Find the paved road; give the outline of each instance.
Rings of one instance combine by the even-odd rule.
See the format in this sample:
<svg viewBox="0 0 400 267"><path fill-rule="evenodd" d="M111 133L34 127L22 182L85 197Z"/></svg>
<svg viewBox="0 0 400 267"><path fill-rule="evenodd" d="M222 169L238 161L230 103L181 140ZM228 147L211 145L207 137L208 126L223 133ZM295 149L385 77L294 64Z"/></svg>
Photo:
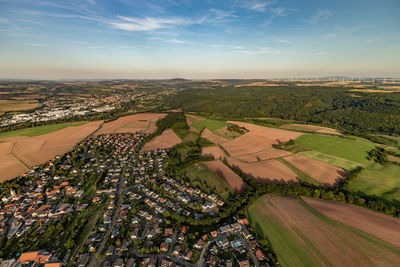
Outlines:
<svg viewBox="0 0 400 267"><path fill-rule="evenodd" d="M103 254L102 253L116 223L120 210L121 199L122 189L122 181L125 174L125 167L123 167L120 175L118 183L117 198L117 203L116 208L113 215L112 221L106 233L103 237L102 241L99 247L96 252L96 255L92 257L92 259L88 266L90 267L94 267L99 265L100 264L97 258L97 255Z"/></svg>

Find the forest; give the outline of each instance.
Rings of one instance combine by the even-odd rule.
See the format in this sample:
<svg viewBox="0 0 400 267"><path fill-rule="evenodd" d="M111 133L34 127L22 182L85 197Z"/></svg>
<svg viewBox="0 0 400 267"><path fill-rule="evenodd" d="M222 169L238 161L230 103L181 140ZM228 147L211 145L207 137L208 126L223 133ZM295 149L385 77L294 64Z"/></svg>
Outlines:
<svg viewBox="0 0 400 267"><path fill-rule="evenodd" d="M175 108L181 108L186 112L196 112L210 116L237 119L271 117L318 124L339 129L346 133L368 138L376 142L393 144L392 140L376 135L377 133L391 135L400 135L400 93L372 93L354 92L342 87L300 87L278 86L276 87L241 87L235 88L221 87L210 90L204 89L186 89L170 95L166 99L168 106Z"/></svg>

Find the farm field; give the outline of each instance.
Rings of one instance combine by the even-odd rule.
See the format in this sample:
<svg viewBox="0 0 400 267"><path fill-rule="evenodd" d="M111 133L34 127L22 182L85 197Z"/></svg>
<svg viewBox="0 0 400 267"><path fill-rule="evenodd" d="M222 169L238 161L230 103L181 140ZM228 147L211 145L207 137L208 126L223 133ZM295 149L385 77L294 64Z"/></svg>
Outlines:
<svg viewBox="0 0 400 267"><path fill-rule="evenodd" d="M168 129L164 131L163 132L163 133L144 145L144 146L141 151L148 151L158 149L165 149L170 148L178 144L182 141L175 133L172 129Z"/></svg>
<svg viewBox="0 0 400 267"><path fill-rule="evenodd" d="M248 162L254 162L271 159L276 158L288 156L293 154L287 151L285 151L272 148L267 150L258 152L251 154L244 155L240 156L237 157L237 159Z"/></svg>
<svg viewBox="0 0 400 267"><path fill-rule="evenodd" d="M227 160L230 166L239 168L241 171L250 177L261 183L270 183L274 182L283 183L298 183L299 177L293 171L282 163L276 160L269 160L252 163L247 163L243 162L231 157L228 157Z"/></svg>
<svg viewBox="0 0 400 267"><path fill-rule="evenodd" d="M204 130L202 129L207 128L212 132L221 128L227 125L227 123L223 121L214 120L210 119L206 119L202 120L192 124L191 126L198 129L199 130Z"/></svg>
<svg viewBox="0 0 400 267"><path fill-rule="evenodd" d="M366 166L370 165L371 163L367 158L367 152L375 148L375 144L371 142L365 140L355 139L351 139L334 136L316 135L306 134L301 136L296 139L296 144L300 145L319 152L341 158L356 162Z"/></svg>
<svg viewBox="0 0 400 267"><path fill-rule="evenodd" d="M392 217L372 211L368 209L343 203L323 200L313 198L303 197L303 200L312 208L318 212L329 218L354 228L400 248L400 219Z"/></svg>
<svg viewBox="0 0 400 267"><path fill-rule="evenodd" d="M359 163L348 160L325 154L315 151L304 151L297 154L303 155L332 165L348 170L349 171L350 171L362 165Z"/></svg>
<svg viewBox="0 0 400 267"><path fill-rule="evenodd" d="M216 159L223 159L227 156L226 155L222 149L220 147L216 146L212 146L208 147L203 147L202 150L202 155L205 156L213 156L215 160Z"/></svg>
<svg viewBox="0 0 400 267"><path fill-rule="evenodd" d="M145 133L154 133L157 128L156 124L157 120L166 116L168 114L160 113L143 113L121 117L116 120L106 123L102 127L97 133L97 135L103 134L116 133L134 133L138 132Z"/></svg>
<svg viewBox="0 0 400 267"><path fill-rule="evenodd" d="M261 235L268 238L274 251L277 255L279 261L282 266L398 266L400 263L400 249L385 242L328 218L309 207L303 200L287 196L273 194L269 194L262 197L248 208L248 217L251 223Z"/></svg>
<svg viewBox="0 0 400 267"><path fill-rule="evenodd" d="M53 132L69 127L74 127L83 125L87 122L74 122L72 123L64 123L48 125L40 126L31 128L27 128L8 132L0 133L0 139L5 138L7 138L15 136L27 136L31 137L38 136L49 133Z"/></svg>
<svg viewBox="0 0 400 267"><path fill-rule="evenodd" d="M348 187L349 190L355 192L360 192L369 195L375 195L391 201L400 201L400 166L384 166L377 164L373 164L365 169L358 177L351 181Z"/></svg>
<svg viewBox="0 0 400 267"><path fill-rule="evenodd" d="M191 165L190 165L182 171L190 180L192 186L195 186L203 184L207 184L209 187L214 188L216 193L224 198L227 198L230 192L234 192L232 190L224 178L216 173L210 170L204 165L201 163L196 163Z"/></svg>
<svg viewBox="0 0 400 267"><path fill-rule="evenodd" d="M295 132L279 129L260 126L254 124L242 122L237 122L229 121L229 123L237 124L238 126L243 127L249 130L247 133L235 139L230 141L223 144L222 145L227 152L232 156L237 156L254 153L261 151L266 150L271 148L273 144L276 144L280 141L289 141L290 139L294 139L302 135L302 133Z"/></svg>
<svg viewBox="0 0 400 267"><path fill-rule="evenodd" d="M210 161L202 163L206 166L206 167L220 175L224 177L226 181L232 189L234 192L239 193L243 192L246 189L247 185L240 176L239 176L234 172L227 166L222 162L218 160L213 160L215 161Z"/></svg>
<svg viewBox="0 0 400 267"><path fill-rule="evenodd" d="M349 173L345 170L341 168L328 164L322 161L317 160L298 154L296 154L291 156L285 157L283 159L298 169L319 182L325 185L332 186L339 182L341 180L345 179Z"/></svg>
<svg viewBox="0 0 400 267"><path fill-rule="evenodd" d="M223 137L222 137L211 132L208 128L204 128L203 132L201 133L201 137L202 137L214 143L219 144L225 143L229 141L230 140Z"/></svg>
<svg viewBox="0 0 400 267"><path fill-rule="evenodd" d="M27 170L27 167L32 167L46 162L53 159L56 155L61 155L72 149L75 144L98 129L102 123L102 121L97 121L93 122L89 122L79 126L68 127L55 131L49 133L31 137L27 136L17 136L5 138L2 140L5 142L0 144L0 173L0 179L6 180L11 179L21 174Z"/></svg>
<svg viewBox="0 0 400 267"><path fill-rule="evenodd" d="M40 103L36 100L0 100L0 114L11 111L19 111L30 110L39 107Z"/></svg>
<svg viewBox="0 0 400 267"><path fill-rule="evenodd" d="M290 130L301 131L305 132L321 134L334 135L341 135L341 133L335 129L319 126L315 125L303 124L285 124L287 125L280 126L280 128Z"/></svg>

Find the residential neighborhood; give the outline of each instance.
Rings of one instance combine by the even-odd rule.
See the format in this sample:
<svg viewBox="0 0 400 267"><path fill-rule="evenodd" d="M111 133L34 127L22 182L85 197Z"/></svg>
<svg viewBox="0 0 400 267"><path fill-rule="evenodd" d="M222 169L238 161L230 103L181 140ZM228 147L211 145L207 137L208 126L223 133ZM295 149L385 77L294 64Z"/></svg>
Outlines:
<svg viewBox="0 0 400 267"><path fill-rule="evenodd" d="M0 213L0 234L9 241L2 247L13 257L0 261L1 266L186 266L261 266L266 264L262 248L249 230L247 218L234 217L220 225L211 225L205 228L190 224L188 220L201 220L215 216L228 205L213 190L204 191L167 174L165 169L169 156L168 150L162 149L144 152L139 151L149 135L139 134L108 134L88 137L77 145L72 151L30 171L18 179L14 186L1 192Z"/></svg>

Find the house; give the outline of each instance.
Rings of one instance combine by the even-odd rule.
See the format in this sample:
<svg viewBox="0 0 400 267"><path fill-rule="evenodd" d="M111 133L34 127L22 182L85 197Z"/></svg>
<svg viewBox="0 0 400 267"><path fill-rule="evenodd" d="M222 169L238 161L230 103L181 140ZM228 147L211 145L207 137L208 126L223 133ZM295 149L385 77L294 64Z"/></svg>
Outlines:
<svg viewBox="0 0 400 267"><path fill-rule="evenodd" d="M26 263L30 262L41 263L46 263L49 259L51 256L51 254L47 252L43 251L35 251L31 252L26 252L21 254L19 260L20 263Z"/></svg>
<svg viewBox="0 0 400 267"><path fill-rule="evenodd" d="M240 267L250 267L250 264L248 260L246 259L244 260L238 260L238 263Z"/></svg>
<svg viewBox="0 0 400 267"><path fill-rule="evenodd" d="M176 245L173 251L173 255L176 257L180 254L181 250L181 246L177 245L177 247Z"/></svg>
<svg viewBox="0 0 400 267"><path fill-rule="evenodd" d="M199 239L194 245L193 247L197 249L201 249L205 246L205 242L201 239Z"/></svg>
<svg viewBox="0 0 400 267"><path fill-rule="evenodd" d="M239 231L243 228L242 227L239 223L233 223L235 224L231 224L232 231Z"/></svg>
<svg viewBox="0 0 400 267"><path fill-rule="evenodd" d="M175 267L176 265L176 264L166 259L162 259L160 266L161 267Z"/></svg>
<svg viewBox="0 0 400 267"><path fill-rule="evenodd" d="M150 267L156 267L157 260L157 256L155 255L151 255L150 257L144 258L142 259L141 263L143 266Z"/></svg>
<svg viewBox="0 0 400 267"><path fill-rule="evenodd" d="M227 238L225 237L224 237L220 239L216 242L217 244L221 249L225 249L229 247L229 242Z"/></svg>
<svg viewBox="0 0 400 267"><path fill-rule="evenodd" d="M214 238L218 236L218 232L216 231L212 231L211 234L212 237Z"/></svg>
<svg viewBox="0 0 400 267"><path fill-rule="evenodd" d="M219 227L219 233L221 234L225 234L229 233L232 229L230 225L227 225Z"/></svg>
<svg viewBox="0 0 400 267"><path fill-rule="evenodd" d="M206 262L207 266L216 266L216 260L215 256L211 255L213 256L210 256Z"/></svg>
<svg viewBox="0 0 400 267"><path fill-rule="evenodd" d="M161 243L160 247L160 251L163 252L167 252L169 247L169 246L168 242L164 242L162 243Z"/></svg>
<svg viewBox="0 0 400 267"><path fill-rule="evenodd" d="M168 236L172 234L173 234L173 228L166 228L164 231L164 235L167 236Z"/></svg>
<svg viewBox="0 0 400 267"><path fill-rule="evenodd" d="M136 265L135 259L133 258L129 258L125 266L126 267L135 267Z"/></svg>
<svg viewBox="0 0 400 267"><path fill-rule="evenodd" d="M265 259L265 256L263 252L259 249L256 250L256 255L257 259L261 261Z"/></svg>
<svg viewBox="0 0 400 267"><path fill-rule="evenodd" d="M188 261L193 257L193 253L190 249L185 256L184 259Z"/></svg>
<svg viewBox="0 0 400 267"><path fill-rule="evenodd" d="M244 225L248 225L249 223L247 219L248 218L242 218L244 219L240 219L236 220L239 221L237 222Z"/></svg>
<svg viewBox="0 0 400 267"><path fill-rule="evenodd" d="M112 244L111 246L109 246L106 252L106 256L112 256L115 250L115 248Z"/></svg>

